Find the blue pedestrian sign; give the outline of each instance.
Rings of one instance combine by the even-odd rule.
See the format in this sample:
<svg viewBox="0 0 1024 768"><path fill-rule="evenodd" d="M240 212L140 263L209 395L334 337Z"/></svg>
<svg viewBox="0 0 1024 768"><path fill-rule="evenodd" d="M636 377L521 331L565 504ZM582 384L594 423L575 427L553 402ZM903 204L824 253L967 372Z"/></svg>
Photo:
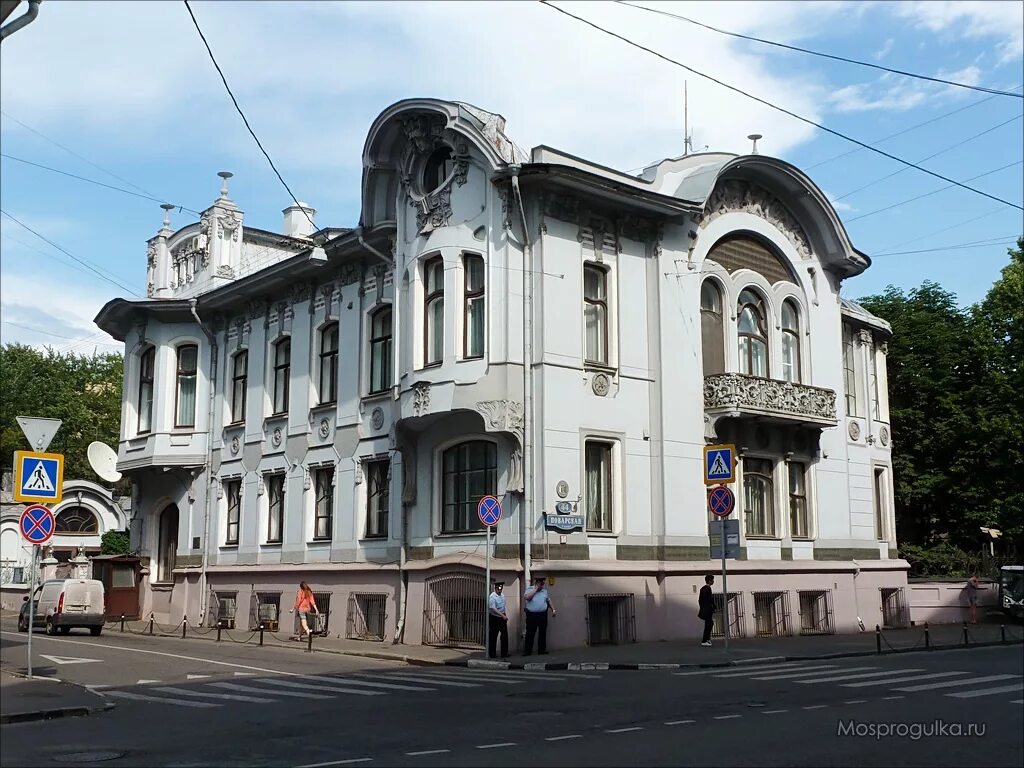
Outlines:
<svg viewBox="0 0 1024 768"><path fill-rule="evenodd" d="M731 444L704 446L705 485L713 485L731 483L735 481L735 446Z"/></svg>
<svg viewBox="0 0 1024 768"><path fill-rule="evenodd" d="M59 454L23 451L16 451L14 458L15 477L14 488L14 500L18 502L39 503L55 503L62 500L62 490L64 459L63 454Z"/></svg>
<svg viewBox="0 0 1024 768"><path fill-rule="evenodd" d="M501 508L500 501L494 496L487 495L482 497L478 504L478 517L485 526L489 528L497 524L501 516Z"/></svg>
<svg viewBox="0 0 1024 768"><path fill-rule="evenodd" d="M55 530L55 520L52 511L47 507L40 505L32 505L25 509L20 518L19 527L23 536L28 542L38 545L45 543L51 538Z"/></svg>

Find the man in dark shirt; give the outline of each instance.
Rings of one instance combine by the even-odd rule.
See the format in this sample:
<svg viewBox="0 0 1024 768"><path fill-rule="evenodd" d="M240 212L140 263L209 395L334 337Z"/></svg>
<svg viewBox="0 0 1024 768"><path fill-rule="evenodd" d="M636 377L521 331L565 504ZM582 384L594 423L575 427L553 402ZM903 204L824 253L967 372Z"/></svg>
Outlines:
<svg viewBox="0 0 1024 768"><path fill-rule="evenodd" d="M709 648L712 644L710 640L713 625L714 607L714 600L711 586L714 582L714 575L705 575L705 585L699 590L699 608L698 617L704 621L704 630L701 645Z"/></svg>

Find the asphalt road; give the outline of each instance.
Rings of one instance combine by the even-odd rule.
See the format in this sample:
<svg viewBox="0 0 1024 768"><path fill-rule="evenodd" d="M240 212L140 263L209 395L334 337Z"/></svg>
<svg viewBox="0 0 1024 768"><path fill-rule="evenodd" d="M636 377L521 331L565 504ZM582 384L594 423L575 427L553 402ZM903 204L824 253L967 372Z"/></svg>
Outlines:
<svg viewBox="0 0 1024 768"><path fill-rule="evenodd" d="M76 764L120 766L465 766L493 766L854 765L1021 766L1024 753L1024 657L1019 646L689 671L504 672L410 666L333 655L156 638L124 637L114 633L98 638L81 635L33 640L33 654L59 677L92 686L118 703L114 711L93 717L3 726L0 750L3 766ZM0 637L5 664L23 665L23 637L5 631Z"/></svg>

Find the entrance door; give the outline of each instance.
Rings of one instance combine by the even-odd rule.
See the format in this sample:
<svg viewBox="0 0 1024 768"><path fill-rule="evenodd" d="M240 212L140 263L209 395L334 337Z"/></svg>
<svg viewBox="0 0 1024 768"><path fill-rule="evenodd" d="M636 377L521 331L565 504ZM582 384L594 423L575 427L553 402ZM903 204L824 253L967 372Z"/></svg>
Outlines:
<svg viewBox="0 0 1024 768"><path fill-rule="evenodd" d="M103 582L105 593L105 611L107 619L117 619L123 614L126 618L137 619L140 615L140 600L138 579L139 563L137 557L127 560L93 561L95 577Z"/></svg>

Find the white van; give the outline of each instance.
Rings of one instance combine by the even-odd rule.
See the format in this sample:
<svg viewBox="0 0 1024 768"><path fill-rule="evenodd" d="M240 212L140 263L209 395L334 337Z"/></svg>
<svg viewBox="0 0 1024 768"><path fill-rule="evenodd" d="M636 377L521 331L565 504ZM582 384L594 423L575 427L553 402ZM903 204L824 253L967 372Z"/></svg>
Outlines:
<svg viewBox="0 0 1024 768"><path fill-rule="evenodd" d="M33 623L34 627L43 626L48 635L55 635L58 631L66 635L73 627L89 628L92 635L97 637L101 634L105 619L105 596L102 582L94 579L60 579L44 581L36 590ZM19 620L19 628L27 632L28 612L27 596Z"/></svg>

